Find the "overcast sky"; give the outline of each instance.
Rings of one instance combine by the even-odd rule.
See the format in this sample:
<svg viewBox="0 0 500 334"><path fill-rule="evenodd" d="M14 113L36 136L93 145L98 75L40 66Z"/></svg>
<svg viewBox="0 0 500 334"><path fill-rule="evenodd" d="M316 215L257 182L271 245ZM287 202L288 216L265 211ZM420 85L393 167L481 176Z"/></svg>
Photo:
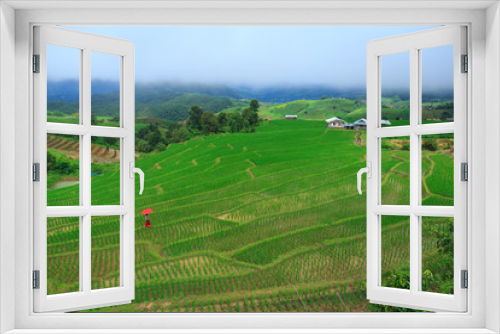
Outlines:
<svg viewBox="0 0 500 334"><path fill-rule="evenodd" d="M258 86L321 84L340 88L365 87L366 77L366 47L370 40L423 30L431 27L326 27L322 26L302 27L257 27L253 26L193 27L182 26L178 27L69 27L78 30L131 40L135 45L136 82L176 81L217 83ZM424 85L439 88L449 88L453 84L451 57L453 47L439 47L423 59ZM390 61L383 60L383 87L388 88L407 88L409 84L409 56L397 55ZM49 54L49 80L61 80L77 77L78 71L77 65L78 53L56 51ZM92 79L116 80L118 76L118 61L112 56L92 57Z"/></svg>

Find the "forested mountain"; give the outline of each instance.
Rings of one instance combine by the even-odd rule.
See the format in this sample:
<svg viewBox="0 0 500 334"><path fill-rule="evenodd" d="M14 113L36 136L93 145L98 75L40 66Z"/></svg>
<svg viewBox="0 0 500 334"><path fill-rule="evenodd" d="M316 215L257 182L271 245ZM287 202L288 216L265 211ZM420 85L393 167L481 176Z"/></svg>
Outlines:
<svg viewBox="0 0 500 334"><path fill-rule="evenodd" d="M226 108L232 107L234 103L228 98L241 98L235 91L225 86L219 85L195 84L137 84L135 93L136 107L136 115L150 117L166 119L176 121L182 121L188 118L188 111L192 105L198 105L209 111L216 113ZM48 110L52 112L57 111L70 115L78 112L79 85L77 81L52 82L48 81ZM97 116L116 116L119 112L119 87L117 83L102 81L92 81L92 90L100 93L92 95L92 112Z"/></svg>

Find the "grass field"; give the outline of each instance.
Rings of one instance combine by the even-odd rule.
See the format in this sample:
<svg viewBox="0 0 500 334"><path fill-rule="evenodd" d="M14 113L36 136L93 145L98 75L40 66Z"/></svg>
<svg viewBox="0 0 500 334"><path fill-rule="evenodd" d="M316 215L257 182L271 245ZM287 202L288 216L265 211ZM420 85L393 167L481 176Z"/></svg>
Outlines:
<svg viewBox="0 0 500 334"><path fill-rule="evenodd" d="M356 192L356 172L366 165L364 140L353 131L326 129L324 121L294 121L272 120L259 126L256 133L219 134L193 139L185 143L169 145L165 152L140 156L135 162L146 174L145 190L143 196L136 196L136 298L131 304L97 309L91 311L109 312L367 312L366 289L366 197ZM48 219L49 294L78 291L78 222L68 218ZM119 237L116 217L94 217L92 221L92 288L112 287L119 284L119 264L117 260ZM452 149L444 141L437 151L425 151L424 203L452 202L453 190L449 186ZM390 141L383 150L383 194L394 204L404 204L408 197L404 194L409 188L409 151L403 149L404 143ZM384 252L382 267L388 272L409 263L408 225L407 217L384 219L382 238ZM116 192L109 180L115 178L118 171L92 176L92 204L108 204L109 191ZM423 231L425 268L436 269L435 258L438 241L430 227L443 226L445 218L436 218L432 224L426 224ZM79 186L71 186L48 191L50 205L65 204ZM151 228L144 228L144 218L139 212L148 207L152 208Z"/></svg>
<svg viewBox="0 0 500 334"><path fill-rule="evenodd" d="M361 103L356 101L344 99L331 99L330 98L323 100L302 100L292 101L275 106L263 107L258 114L265 119L283 119L287 115L297 115L299 119L316 120L323 120L336 116L343 117L347 114L358 108Z"/></svg>

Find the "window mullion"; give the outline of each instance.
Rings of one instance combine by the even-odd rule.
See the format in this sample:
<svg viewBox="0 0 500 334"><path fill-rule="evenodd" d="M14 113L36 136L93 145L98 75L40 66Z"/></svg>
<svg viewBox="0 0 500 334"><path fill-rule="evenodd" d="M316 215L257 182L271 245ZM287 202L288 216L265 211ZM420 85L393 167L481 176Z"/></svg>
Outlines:
<svg viewBox="0 0 500 334"><path fill-rule="evenodd" d="M82 148L80 152L81 189L82 195L81 195L83 207L90 209L82 219L83 225L80 242L81 246L80 259L81 272L80 275L82 279L83 291L87 293L91 293L91 276L92 272L91 249L92 244L91 233L91 216L90 212L91 200L91 134L90 130L91 122L91 51L88 47L83 50L83 60L81 66L82 71L81 92L81 99L82 105L81 114L82 124L87 130L85 134L81 136Z"/></svg>
<svg viewBox="0 0 500 334"><path fill-rule="evenodd" d="M420 163L419 137L413 130L419 125L419 115L420 97L419 99L420 84L419 50L413 47L410 51L410 125L411 129L410 138L410 206L411 210L410 219L410 292L415 293L420 290L421 280L419 268L420 258L419 221L419 217L415 214L414 210L418 205L420 201L419 173L420 169L418 167Z"/></svg>

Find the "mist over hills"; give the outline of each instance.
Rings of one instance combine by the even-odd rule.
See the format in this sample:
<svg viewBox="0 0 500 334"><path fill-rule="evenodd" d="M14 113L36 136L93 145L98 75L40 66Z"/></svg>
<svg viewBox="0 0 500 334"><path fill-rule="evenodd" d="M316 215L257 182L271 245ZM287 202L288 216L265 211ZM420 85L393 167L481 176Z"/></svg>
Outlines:
<svg viewBox="0 0 500 334"><path fill-rule="evenodd" d="M146 103L157 103L170 100L174 96L178 96L184 94L197 94L224 97L234 99L251 99L255 98L263 102L276 102L281 103L304 99L318 100L325 95L329 97L341 97L355 99L362 98L366 92L364 87L348 89L341 89L320 85L306 85L302 86L292 85L284 85L269 87L234 86L212 83L157 82L159 83L136 83L136 101ZM66 80L64 81L48 81L48 101L52 101L73 102L78 101L79 91L79 84L77 80ZM114 93L119 91L119 83L110 81L94 80L92 83L92 94L107 94Z"/></svg>
<svg viewBox="0 0 500 334"><path fill-rule="evenodd" d="M136 83L135 89L136 116L159 118L174 121L182 121L188 118L188 111L192 105L198 105L209 111L216 113L228 108L246 108L250 99L256 99L262 102L280 104L300 100L320 100L324 98L341 98L365 103L366 91L364 87L358 88L340 89L319 85L311 85L297 86L285 85L270 87L230 86L222 84L202 83L163 82L159 83ZM65 81L48 81L48 110L52 112L59 112L68 115L78 112L79 84L78 80L67 80ZM119 82L95 80L92 83L92 112L98 116L116 116L119 111ZM442 91L423 94L423 102L436 102L453 99L453 91ZM398 95L398 99L409 100L409 90L392 90L385 90L383 96L390 97Z"/></svg>

